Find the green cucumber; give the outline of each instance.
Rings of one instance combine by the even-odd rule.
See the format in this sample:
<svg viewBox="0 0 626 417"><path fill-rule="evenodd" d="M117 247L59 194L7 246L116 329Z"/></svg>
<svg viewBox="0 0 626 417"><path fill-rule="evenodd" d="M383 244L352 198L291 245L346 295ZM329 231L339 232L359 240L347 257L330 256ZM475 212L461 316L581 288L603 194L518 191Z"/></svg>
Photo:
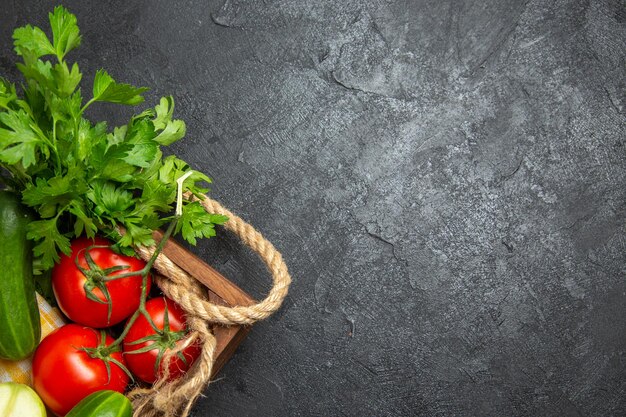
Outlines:
<svg viewBox="0 0 626 417"><path fill-rule="evenodd" d="M132 407L130 401L125 396L118 392L109 390L104 390L93 393L82 400L64 417L132 417Z"/></svg>
<svg viewBox="0 0 626 417"><path fill-rule="evenodd" d="M32 354L40 341L41 331L40 316L36 298L35 285L33 274L32 249L30 241L26 238L27 226L32 219L28 212L21 204L17 196L7 191L0 191L0 345L0 358L4 359L17 360L25 358Z"/></svg>

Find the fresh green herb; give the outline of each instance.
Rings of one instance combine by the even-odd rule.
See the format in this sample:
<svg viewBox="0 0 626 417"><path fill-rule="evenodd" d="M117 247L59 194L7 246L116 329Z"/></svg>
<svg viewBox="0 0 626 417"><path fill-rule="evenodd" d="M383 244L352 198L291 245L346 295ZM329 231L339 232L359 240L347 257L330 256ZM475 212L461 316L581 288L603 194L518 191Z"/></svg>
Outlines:
<svg viewBox="0 0 626 417"><path fill-rule="evenodd" d="M161 146L167 146L183 138L185 134L184 121L173 119L174 103L171 97L162 98L157 106L132 117L128 124L110 129L105 122L92 123L84 117L85 110L98 101L134 106L144 102L143 94L147 89L116 82L105 70L99 70L95 75L90 99L84 104L80 84L83 76L76 63L71 64L66 61L66 55L81 44L81 38L76 17L60 5L48 15L52 32L52 42L42 29L28 25L15 30L13 35L15 51L23 60L16 66L26 79L20 91L11 83L0 76L0 165L6 172L0 172L0 181L21 194L24 203L36 210L40 218L29 225L28 238L34 241L35 264L40 271L50 269L59 258L59 251L68 254L70 238L84 234L92 238L99 231L114 240L122 252L129 254L136 245L153 245L152 231L171 221L176 198L176 180L191 169L188 164L174 156L163 157ZM198 202L185 202L176 230L188 242L195 244L197 238L215 236L214 225L225 223L227 217L206 213ZM193 171L183 184L183 189L201 198L208 190L204 185L211 182L203 173ZM123 236L119 228L125 228Z"/></svg>

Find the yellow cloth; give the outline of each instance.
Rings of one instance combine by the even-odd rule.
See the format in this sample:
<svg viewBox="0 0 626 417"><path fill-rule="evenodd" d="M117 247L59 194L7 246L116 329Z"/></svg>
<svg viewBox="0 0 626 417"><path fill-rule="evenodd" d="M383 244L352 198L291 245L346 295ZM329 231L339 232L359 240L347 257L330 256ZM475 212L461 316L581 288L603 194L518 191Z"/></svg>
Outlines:
<svg viewBox="0 0 626 417"><path fill-rule="evenodd" d="M32 357L19 361L8 361L0 359L0 382L10 382L10 381L32 385L31 371ZM62 313L56 308L51 307L44 298L37 294L37 299L39 307L42 332L42 339L57 328L63 326L65 323Z"/></svg>

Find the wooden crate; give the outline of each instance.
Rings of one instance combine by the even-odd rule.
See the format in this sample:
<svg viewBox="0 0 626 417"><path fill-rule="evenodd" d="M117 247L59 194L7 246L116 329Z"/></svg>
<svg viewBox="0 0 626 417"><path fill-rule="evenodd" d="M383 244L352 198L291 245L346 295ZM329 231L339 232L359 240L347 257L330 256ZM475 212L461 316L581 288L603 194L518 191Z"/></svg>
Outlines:
<svg viewBox="0 0 626 417"><path fill-rule="evenodd" d="M207 287L209 300L215 303L230 306L247 306L257 303L253 298L201 259L189 251L173 239L169 239L163 249L163 253L178 266ZM230 358L250 330L251 326L234 325L229 327L217 325L213 329L217 342L216 354L212 377L216 375ZM162 235L159 231L154 236L158 243Z"/></svg>

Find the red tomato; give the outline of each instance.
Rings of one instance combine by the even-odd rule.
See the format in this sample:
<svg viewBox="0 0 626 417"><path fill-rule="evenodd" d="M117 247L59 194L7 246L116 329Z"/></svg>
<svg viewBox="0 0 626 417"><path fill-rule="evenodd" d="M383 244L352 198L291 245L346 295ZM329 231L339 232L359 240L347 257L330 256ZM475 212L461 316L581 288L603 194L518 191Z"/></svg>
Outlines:
<svg viewBox="0 0 626 417"><path fill-rule="evenodd" d="M72 242L70 256L62 255L59 263L52 269L52 286L58 303L63 313L73 321L90 327L99 328L107 327L119 323L136 311L140 304L142 277L138 275L105 282L101 280L109 268L124 266L129 268L108 273L108 277L144 269L145 263L139 259L118 254L107 248L97 248L89 249L89 254L95 263L96 269L89 266L86 257L87 248L94 245L103 246L110 246L110 242L102 238L89 239L80 237ZM92 292L102 303L89 299L86 292L86 285L93 287ZM108 317L110 309L101 286L106 286L111 299L110 320ZM85 275L75 263L76 257L81 268L85 268L92 277L90 284ZM147 292L150 292L151 280L149 276Z"/></svg>
<svg viewBox="0 0 626 417"><path fill-rule="evenodd" d="M152 383L162 374L164 367L159 358L160 349L163 355L166 351L184 343L186 326L184 311L173 301L164 297L159 297L147 301L145 307L157 328L163 331L162 334L157 334L144 315L140 315L131 327L124 340L123 344L125 360L131 372L145 382ZM169 380L175 379L187 371L201 352L201 346L195 342L182 351L187 363L177 356L172 357L169 367ZM154 348L141 353L131 353L151 345ZM135 344L131 343L147 337L155 339L145 341ZM166 309L169 325L165 326L165 313ZM159 362L159 369L157 373L155 364Z"/></svg>
<svg viewBox="0 0 626 417"><path fill-rule="evenodd" d="M80 348L97 348L101 343L101 331L75 324L68 324L56 330L43 339L34 354L32 367L34 388L47 406L55 413L62 416L68 413L77 403L90 394L103 389L117 391L123 393L129 382L129 378L123 370L113 362L109 362L110 366L110 379L103 359L94 358ZM125 365L122 351L112 353L109 357L114 359ZM106 336L104 341L107 346L114 341L112 337Z"/></svg>

